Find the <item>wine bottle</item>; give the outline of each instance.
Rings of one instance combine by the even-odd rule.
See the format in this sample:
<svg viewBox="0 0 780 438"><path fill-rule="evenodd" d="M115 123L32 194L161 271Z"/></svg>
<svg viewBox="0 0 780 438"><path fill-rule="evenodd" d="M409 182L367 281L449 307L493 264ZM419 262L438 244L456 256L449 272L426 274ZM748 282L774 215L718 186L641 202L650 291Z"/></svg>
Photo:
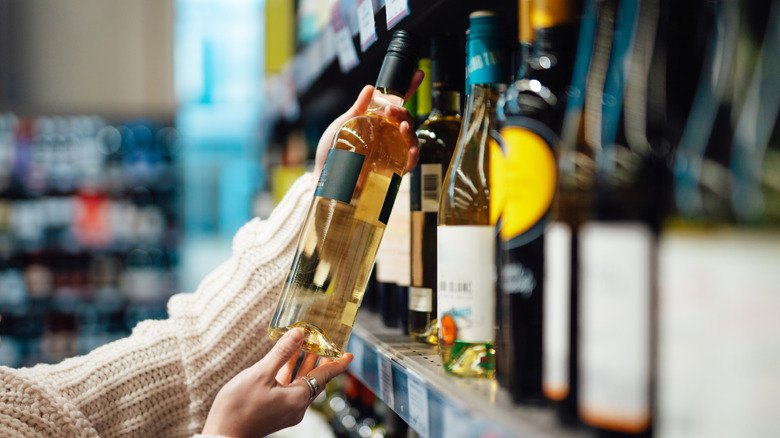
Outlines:
<svg viewBox="0 0 780 438"><path fill-rule="evenodd" d="M544 395L553 405L559 421L566 425L575 426L579 423L577 408L578 357L577 254L577 229L582 220L589 215L595 174L593 161L594 153L591 147L584 141L583 124L586 89L596 46L596 37L598 10L595 0L586 0L583 5L579 29L579 36L566 106L560 133L560 145L558 153L558 184L545 229L544 249L543 358L543 374L542 387ZM598 43L602 44L612 35L602 35Z"/></svg>
<svg viewBox="0 0 780 438"><path fill-rule="evenodd" d="M494 373L495 274L494 253L495 232L490 213L490 142L496 141L496 113L498 98L505 90L500 25L499 19L493 12L477 11L471 14L467 44L469 53L468 72L470 87L468 101L455 152L444 180L439 209L437 235L437 266L438 288L437 317L439 324L439 350L445 371L456 375L476 377L492 377Z"/></svg>
<svg viewBox="0 0 780 438"><path fill-rule="evenodd" d="M658 434L671 437L713 435L723 431L746 436L772 436L780 430L780 422L773 416L762 415L755 407L776 405L778 393L764 389L777 384L778 322L770 309L777 308L780 243L777 225L777 160L780 143L778 124L780 93L777 56L780 44L780 2L725 3L702 11L712 25L706 38L705 62L675 162L675 201L680 202L673 218L663 227L659 245L659 292ZM701 395L715 376L720 376L718 390ZM697 204L682 206L681 201L697 200Z"/></svg>
<svg viewBox="0 0 780 438"><path fill-rule="evenodd" d="M521 39L532 33L534 40L533 55L522 68L525 73L508 88L503 100L503 110L499 113L502 148L492 155L491 172L492 213L498 217L499 237L498 265L499 275L498 294L500 313L499 337L503 342L497 350L499 382L506 386L516 402L542 403L542 345L544 281L544 233L557 185L556 155L575 53L579 10L578 2L570 0L546 0L533 2L528 19L521 18L519 29Z"/></svg>
<svg viewBox="0 0 780 438"><path fill-rule="evenodd" d="M409 332L414 340L436 345L438 341L436 312L437 304L437 277L436 273L437 249L437 220L442 181L454 151L461 125L459 98L460 86L455 76L457 69L457 46L453 37L437 36L432 39L430 72L431 76L429 103L429 116L419 126L416 132L419 144L419 158L417 166L410 171L411 187L410 209L411 213L411 281L409 293ZM422 85L418 102L425 102ZM418 107L418 114L426 109Z"/></svg>
<svg viewBox="0 0 780 438"><path fill-rule="evenodd" d="M300 238L289 275L284 285L268 331L271 338L276 340L292 328L300 327L305 331L304 350L332 358L341 357L345 350L392 206L406 165L408 147L396 124L386 119L385 108L389 105L400 105L417 65L418 43L417 37L405 31L396 31L391 40L376 83L376 90L366 112L345 122L336 134L321 175Z"/></svg>

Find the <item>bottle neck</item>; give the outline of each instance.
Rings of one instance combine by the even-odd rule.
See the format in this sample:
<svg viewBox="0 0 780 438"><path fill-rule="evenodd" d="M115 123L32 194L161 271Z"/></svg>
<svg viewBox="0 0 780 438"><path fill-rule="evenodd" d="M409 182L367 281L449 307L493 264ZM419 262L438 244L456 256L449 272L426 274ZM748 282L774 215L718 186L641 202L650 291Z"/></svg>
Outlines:
<svg viewBox="0 0 780 438"><path fill-rule="evenodd" d="M456 115L460 115L460 93L456 91L434 87L431 98L431 108L430 117L439 117Z"/></svg>

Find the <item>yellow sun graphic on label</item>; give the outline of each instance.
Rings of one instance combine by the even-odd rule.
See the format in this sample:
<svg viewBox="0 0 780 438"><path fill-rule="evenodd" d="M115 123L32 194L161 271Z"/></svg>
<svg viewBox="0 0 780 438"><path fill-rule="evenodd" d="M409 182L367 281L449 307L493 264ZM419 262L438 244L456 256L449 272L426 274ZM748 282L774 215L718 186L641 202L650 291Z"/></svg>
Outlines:
<svg viewBox="0 0 780 438"><path fill-rule="evenodd" d="M521 234L531 228L542 218L549 208L555 192L556 178L556 169L555 158L550 147L544 139L532 131L521 127L510 126L501 129L500 134L505 144L504 152L496 142L492 140L490 153L491 161L490 176L491 188L491 219L495 224L498 219L502 221L500 233L503 240L507 241Z"/></svg>

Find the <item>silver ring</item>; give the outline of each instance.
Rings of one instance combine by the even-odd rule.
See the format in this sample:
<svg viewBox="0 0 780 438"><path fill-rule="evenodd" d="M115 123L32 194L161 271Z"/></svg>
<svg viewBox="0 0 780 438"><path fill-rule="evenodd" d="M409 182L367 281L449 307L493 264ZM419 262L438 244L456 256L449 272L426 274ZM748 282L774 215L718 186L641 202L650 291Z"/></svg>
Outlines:
<svg viewBox="0 0 780 438"><path fill-rule="evenodd" d="M314 377L309 375L308 375L301 377L307 384L309 386L310 394L310 400L314 399L318 392L320 388L320 386Z"/></svg>

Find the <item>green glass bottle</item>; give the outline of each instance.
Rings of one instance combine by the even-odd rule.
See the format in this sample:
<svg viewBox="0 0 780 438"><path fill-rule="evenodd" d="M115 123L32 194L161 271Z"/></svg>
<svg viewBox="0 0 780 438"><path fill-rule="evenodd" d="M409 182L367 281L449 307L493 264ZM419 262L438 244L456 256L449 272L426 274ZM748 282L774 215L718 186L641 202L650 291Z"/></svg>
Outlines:
<svg viewBox="0 0 780 438"><path fill-rule="evenodd" d="M414 340L436 345L438 340L436 312L437 300L437 220L442 183L456 146L461 125L459 82L457 78L458 67L457 40L446 36L437 36L432 39L431 48L429 96L423 97L424 87L418 88L418 114L428 110L429 115L419 126L416 132L419 143L419 160L417 166L410 171L411 193L410 201L411 217L410 231L411 243L409 306L409 333Z"/></svg>

